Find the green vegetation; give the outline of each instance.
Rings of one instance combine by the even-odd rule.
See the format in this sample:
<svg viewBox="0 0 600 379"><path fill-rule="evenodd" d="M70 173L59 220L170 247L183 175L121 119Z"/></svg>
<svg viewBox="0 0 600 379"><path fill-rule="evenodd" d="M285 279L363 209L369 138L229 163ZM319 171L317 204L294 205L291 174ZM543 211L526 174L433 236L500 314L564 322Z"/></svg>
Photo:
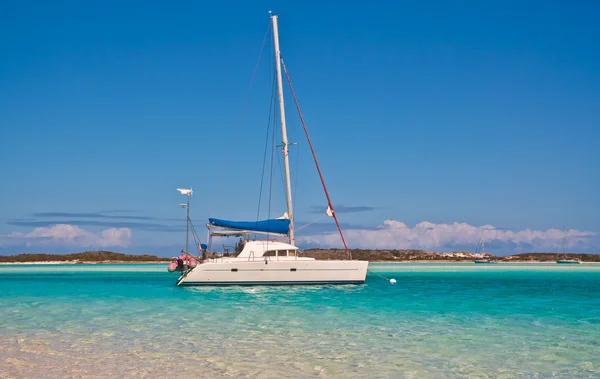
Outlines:
<svg viewBox="0 0 600 379"><path fill-rule="evenodd" d="M502 261L527 261L550 262L555 262L558 258L563 259L565 258L570 259L579 259L583 262L600 262L600 254L572 254L570 253L565 255L556 253L525 253L521 254L498 258Z"/></svg>
<svg viewBox="0 0 600 379"><path fill-rule="evenodd" d="M9 263L48 262L125 262L129 263L142 262L168 262L172 259L148 255L130 255L106 251L86 251L86 252L62 255L48 254L23 254L8 256L0 256L0 262ZM389 249L370 250L366 249L352 249L351 251L353 259L364 260L374 262L381 261L386 262L423 261L469 262L481 257L469 252L456 252L450 253L428 252L424 250L410 249L395 250ZM555 253L525 253L502 257L497 257L485 253L486 257L498 260L500 262L554 262L559 255ZM339 259L349 259L346 251L342 249L309 249L302 252L303 256L326 260ZM600 262L600 254L567 254L566 258L573 259L579 259L584 262ZM243 249L243 243L237 243L236 251ZM565 258L561 253L560 258Z"/></svg>
<svg viewBox="0 0 600 379"><path fill-rule="evenodd" d="M23 254L8 256L0 256L0 262L12 263L33 262L46 262L50 261L71 262L73 261L88 262L166 262L170 261L170 258L164 258L148 255L130 255L106 251L86 251L86 252L62 255L54 254Z"/></svg>
<svg viewBox="0 0 600 379"><path fill-rule="evenodd" d="M466 261L473 260L472 254L467 252L444 253L428 252L424 250L410 249L395 250L380 249L376 250L362 249L351 249L352 258L360 260L377 261ZM309 249L303 251L303 256L319 259L347 259L347 253L342 249Z"/></svg>
<svg viewBox="0 0 600 379"><path fill-rule="evenodd" d="M408 249L396 250L378 249L380 250L358 249L351 249L353 259L373 261L437 261L460 262L469 262L481 257L469 252L456 252L450 253L428 252L424 250ZM526 253L501 257L497 257L487 253L486 252L485 257L497 260L500 262L555 262L558 256L558 253ZM342 249L309 249L303 251L303 256L319 259L348 259L347 253ZM600 255L596 254L565 254L568 259L579 259L584 262L600 262ZM560 258L565 258L561 253Z"/></svg>

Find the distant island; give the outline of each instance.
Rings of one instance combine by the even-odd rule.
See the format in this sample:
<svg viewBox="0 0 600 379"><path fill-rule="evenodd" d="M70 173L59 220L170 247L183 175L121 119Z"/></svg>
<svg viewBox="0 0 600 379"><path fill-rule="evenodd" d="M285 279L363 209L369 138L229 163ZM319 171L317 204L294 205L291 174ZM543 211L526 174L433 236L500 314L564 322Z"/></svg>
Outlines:
<svg viewBox="0 0 600 379"><path fill-rule="evenodd" d="M410 249L393 250L391 249L350 249L353 259L365 260L373 262L470 262L476 259L487 258L493 259L502 262L555 262L559 253L551 253L533 252L507 256L494 256L488 253L482 254L476 254L468 252L453 252L449 253L437 252L429 252L424 250ZM347 253L342 249L308 249L303 251L303 256L312 257L318 259L347 259ZM600 262L600 255L596 254L565 254L569 258L579 259L583 262ZM561 253L560 257L565 257Z"/></svg>
<svg viewBox="0 0 600 379"><path fill-rule="evenodd" d="M169 262L172 258L166 258L149 255L132 255L106 251L87 251L85 252L61 255L57 254L22 254L7 256L0 256L0 263L46 263L50 262L55 263L165 263Z"/></svg>
<svg viewBox="0 0 600 379"><path fill-rule="evenodd" d="M424 250L410 249L395 250L389 249L351 249L353 259L366 260L372 262L470 262L475 259L486 258L494 259L500 262L553 262L558 258L558 253L542 253L536 252L497 257L490 254L475 254L468 252L453 252L449 253L435 252L429 252ZM58 255L60 254L22 254L6 256L0 256L0 263L128 263L168 263L172 259L148 255L133 255L107 251L86 251L86 252ZM302 256L325 260L338 259L349 259L344 249L307 249L302 252ZM569 259L578 259L584 262L600 262L600 254L565 254Z"/></svg>

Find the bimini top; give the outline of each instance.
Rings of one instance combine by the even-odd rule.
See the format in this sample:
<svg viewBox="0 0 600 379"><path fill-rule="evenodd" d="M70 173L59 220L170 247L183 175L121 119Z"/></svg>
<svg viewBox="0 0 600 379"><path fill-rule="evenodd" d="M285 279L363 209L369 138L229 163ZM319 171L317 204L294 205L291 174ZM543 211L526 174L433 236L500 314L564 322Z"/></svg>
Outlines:
<svg viewBox="0 0 600 379"><path fill-rule="evenodd" d="M224 220L212 218L209 218L209 225L215 227L231 230L236 230L263 233L269 233L285 235L289 233L290 220L284 218L272 219L257 221L238 221Z"/></svg>

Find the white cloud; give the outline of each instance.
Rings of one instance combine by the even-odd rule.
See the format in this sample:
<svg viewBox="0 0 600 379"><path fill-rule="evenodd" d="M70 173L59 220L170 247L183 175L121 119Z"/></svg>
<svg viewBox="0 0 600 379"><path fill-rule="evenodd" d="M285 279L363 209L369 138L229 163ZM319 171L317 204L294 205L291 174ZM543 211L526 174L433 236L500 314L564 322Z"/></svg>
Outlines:
<svg viewBox="0 0 600 379"><path fill-rule="evenodd" d="M20 245L31 246L66 246L89 247L105 247L114 246L127 247L131 243L132 237L131 229L127 228L112 228L97 232L89 231L77 226L66 224L57 224L50 227L39 227L28 233L14 232L5 236L0 236L0 245L9 246L16 246Z"/></svg>
<svg viewBox="0 0 600 379"><path fill-rule="evenodd" d="M401 222L393 220L385 220L384 224L373 230L350 229L343 232L349 246L353 248L387 248L406 249L410 248L431 249L441 248L459 245L476 245L482 229L486 229L484 233L486 243L500 243L516 245L516 250L520 247L540 251L544 249L552 249L556 250L562 246L562 242L565 235L563 231L558 229L538 230L525 229L518 231L494 229L490 224L479 227L465 223L435 224L425 221L417 224L412 228ZM317 235L297 237L302 244L335 247L341 247L341 242L338 232ZM596 232L574 230L567 230L568 241L570 246L585 246L590 244L590 238L597 236Z"/></svg>

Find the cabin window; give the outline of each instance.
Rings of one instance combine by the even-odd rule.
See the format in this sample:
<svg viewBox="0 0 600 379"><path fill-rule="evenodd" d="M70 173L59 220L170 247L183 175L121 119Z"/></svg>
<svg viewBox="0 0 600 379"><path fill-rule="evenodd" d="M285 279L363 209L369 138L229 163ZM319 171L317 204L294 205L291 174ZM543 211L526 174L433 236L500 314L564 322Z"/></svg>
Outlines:
<svg viewBox="0 0 600 379"><path fill-rule="evenodd" d="M291 268L290 271L295 272L296 270L296 268Z"/></svg>
<svg viewBox="0 0 600 379"><path fill-rule="evenodd" d="M264 253L263 256L281 256L279 257L295 256L296 254L295 250L269 250Z"/></svg>
<svg viewBox="0 0 600 379"><path fill-rule="evenodd" d="M231 270L232 272L236 272L239 270L236 268L232 268Z"/></svg>

